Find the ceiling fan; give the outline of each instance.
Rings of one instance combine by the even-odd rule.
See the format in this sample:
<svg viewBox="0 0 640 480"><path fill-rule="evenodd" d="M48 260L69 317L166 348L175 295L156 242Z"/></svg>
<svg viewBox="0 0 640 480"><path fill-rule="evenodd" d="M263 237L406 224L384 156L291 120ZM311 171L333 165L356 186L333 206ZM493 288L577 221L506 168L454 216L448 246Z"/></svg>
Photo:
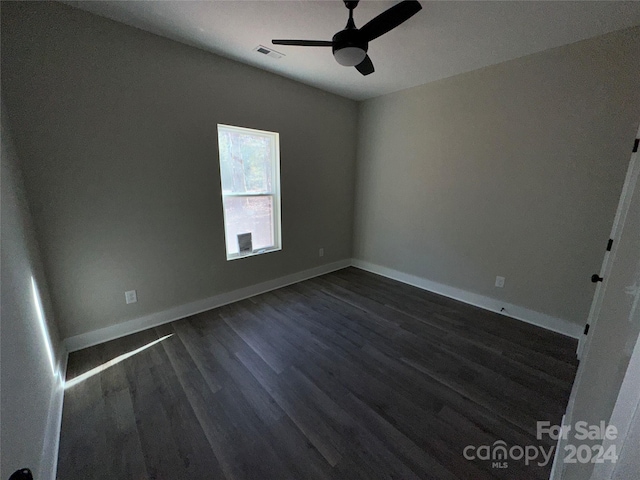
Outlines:
<svg viewBox="0 0 640 480"><path fill-rule="evenodd" d="M320 47L332 47L334 57L339 64L345 66L354 66L363 75L368 75L374 72L374 66L367 53L369 42L387 33L407 20L423 8L417 0L404 0L388 9L367 23L359 29L355 27L353 16L353 10L358 6L359 0L350 1L344 0L345 5L349 12L349 17L346 27L334 35L331 41L315 40L283 40L275 39L271 42L276 45Z"/></svg>

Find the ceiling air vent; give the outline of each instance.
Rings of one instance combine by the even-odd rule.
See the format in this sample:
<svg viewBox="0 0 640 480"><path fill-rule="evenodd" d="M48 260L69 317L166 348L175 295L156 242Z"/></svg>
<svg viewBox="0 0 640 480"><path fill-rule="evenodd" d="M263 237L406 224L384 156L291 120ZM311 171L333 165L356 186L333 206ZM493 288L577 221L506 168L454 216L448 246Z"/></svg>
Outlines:
<svg viewBox="0 0 640 480"><path fill-rule="evenodd" d="M259 45L253 50L261 54L274 58L278 59L283 57L285 55L279 52L273 50L269 48L262 45Z"/></svg>

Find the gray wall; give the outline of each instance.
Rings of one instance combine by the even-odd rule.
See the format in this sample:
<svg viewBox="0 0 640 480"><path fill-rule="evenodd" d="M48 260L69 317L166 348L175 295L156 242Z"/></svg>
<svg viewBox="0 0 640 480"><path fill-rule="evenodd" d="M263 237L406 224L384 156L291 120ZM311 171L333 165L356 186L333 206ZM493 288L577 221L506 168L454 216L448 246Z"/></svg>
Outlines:
<svg viewBox="0 0 640 480"><path fill-rule="evenodd" d="M7 479L14 470L29 467L38 479L53 479L56 457L63 392L63 383L59 374L65 354L59 343L57 330L50 305L46 281L42 273L37 243L34 234L17 159L2 105L1 146L1 273L0 302L2 306L0 324L0 361L1 365L0 416L0 478ZM45 320L53 349L53 368L51 363L46 340L32 290L32 276L40 293Z"/></svg>
<svg viewBox="0 0 640 480"><path fill-rule="evenodd" d="M356 258L581 324L585 323L594 289L589 276L599 270L629 160L632 142L640 119L640 28L634 28L551 50L363 102L360 107L354 253ZM497 274L507 278L503 290L493 286Z"/></svg>
<svg viewBox="0 0 640 480"><path fill-rule="evenodd" d="M63 338L79 334L351 256L357 103L61 4L32 2L2 2L2 85L39 237L55 309ZM217 122L279 132L281 145L282 211L283 251L230 262L226 262L217 150ZM124 291L137 288L139 303L125 306ZM324 258L318 258L318 247L325 247Z"/></svg>

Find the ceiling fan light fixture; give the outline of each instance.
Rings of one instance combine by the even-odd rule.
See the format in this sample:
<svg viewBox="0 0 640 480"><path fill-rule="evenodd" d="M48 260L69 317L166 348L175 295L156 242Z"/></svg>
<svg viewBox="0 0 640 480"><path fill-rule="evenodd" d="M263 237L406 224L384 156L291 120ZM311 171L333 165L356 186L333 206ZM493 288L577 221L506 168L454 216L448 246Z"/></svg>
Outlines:
<svg viewBox="0 0 640 480"><path fill-rule="evenodd" d="M345 66L355 66L360 64L365 58L367 54L366 50L358 47L350 46L334 51L334 57L339 64Z"/></svg>
<svg viewBox="0 0 640 480"><path fill-rule="evenodd" d="M349 11L349 18L344 29L334 34L331 41L315 40L297 40L275 39L271 41L275 45L281 45L315 47L331 47L335 59L341 66L355 67L358 72L364 76L369 75L375 71L373 63L367 54L369 42L385 34L399 26L415 14L422 8L418 0L403 0L383 12L368 22L361 28L356 28L353 16L353 11L357 6L360 0L344 0L345 5Z"/></svg>

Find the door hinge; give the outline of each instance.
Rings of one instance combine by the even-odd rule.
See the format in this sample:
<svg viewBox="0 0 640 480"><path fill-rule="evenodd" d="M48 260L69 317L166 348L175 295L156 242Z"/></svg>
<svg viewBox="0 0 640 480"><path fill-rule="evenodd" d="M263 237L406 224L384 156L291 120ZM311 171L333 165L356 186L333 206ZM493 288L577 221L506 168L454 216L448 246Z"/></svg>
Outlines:
<svg viewBox="0 0 640 480"><path fill-rule="evenodd" d="M583 334L586 335L588 334L590 325L587 323L585 326Z"/></svg>
<svg viewBox="0 0 640 480"><path fill-rule="evenodd" d="M634 144L632 152L634 152L634 153L638 151L638 147L639 145L640 139L636 138L634 142Z"/></svg>
<svg viewBox="0 0 640 480"><path fill-rule="evenodd" d="M606 251L611 251L613 243L613 239L609 239L607 245Z"/></svg>

